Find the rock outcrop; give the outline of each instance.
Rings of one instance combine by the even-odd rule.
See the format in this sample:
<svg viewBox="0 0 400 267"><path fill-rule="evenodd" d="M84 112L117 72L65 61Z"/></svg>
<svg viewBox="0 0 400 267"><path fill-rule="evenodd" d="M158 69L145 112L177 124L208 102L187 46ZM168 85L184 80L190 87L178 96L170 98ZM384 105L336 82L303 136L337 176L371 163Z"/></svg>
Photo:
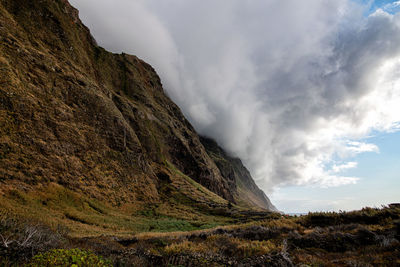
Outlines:
<svg viewBox="0 0 400 267"><path fill-rule="evenodd" d="M242 206L254 207L254 206L273 211L277 211L276 207L271 202L264 192L257 187L250 173L242 163L240 159L229 156L214 140L206 137L201 137L200 139L210 157L213 159L219 169L221 174L228 183L231 191L234 192L234 197Z"/></svg>

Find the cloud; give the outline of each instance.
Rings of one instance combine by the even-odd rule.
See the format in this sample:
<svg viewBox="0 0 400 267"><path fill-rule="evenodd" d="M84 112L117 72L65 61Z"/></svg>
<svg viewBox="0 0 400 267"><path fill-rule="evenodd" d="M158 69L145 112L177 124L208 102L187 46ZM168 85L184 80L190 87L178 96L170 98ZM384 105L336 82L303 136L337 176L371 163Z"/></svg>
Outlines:
<svg viewBox="0 0 400 267"><path fill-rule="evenodd" d="M364 143L355 141L351 141L347 143L346 150L352 154L352 155L361 153L366 152L379 152L379 149L376 145L372 144Z"/></svg>
<svg viewBox="0 0 400 267"><path fill-rule="evenodd" d="M396 2L389 3L383 6L384 7L380 8L386 12L391 13L396 13L400 11L400 1L394 1Z"/></svg>
<svg viewBox="0 0 400 267"><path fill-rule="evenodd" d="M115 52L125 52L137 55L152 64L161 76L165 89L200 133L212 137L230 153L240 157L251 172L257 183L266 191L271 191L275 186L314 184L332 186L355 183L359 178L341 176L325 166L337 164L352 165L346 159L362 152L377 152L378 148L373 144L367 144L362 140L373 131L392 131L399 128L400 116L400 21L399 15L391 15L381 8L367 17L363 15L366 7L347 0L308 0L306 6L302 1L258 0L203 1L185 0L144 1L114 0L72 0L73 4L80 9L82 19L89 27L99 43Z"/></svg>
<svg viewBox="0 0 400 267"><path fill-rule="evenodd" d="M356 168L358 164L357 162L348 162L344 164L340 164L338 165L334 164L334 166L332 168L332 172L337 173L342 172L342 171L354 168Z"/></svg>

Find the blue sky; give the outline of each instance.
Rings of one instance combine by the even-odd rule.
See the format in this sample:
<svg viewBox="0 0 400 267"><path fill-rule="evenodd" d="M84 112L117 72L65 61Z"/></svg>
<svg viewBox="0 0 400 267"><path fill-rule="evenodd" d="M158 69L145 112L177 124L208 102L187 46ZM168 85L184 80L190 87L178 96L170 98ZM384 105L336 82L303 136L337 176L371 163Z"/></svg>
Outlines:
<svg viewBox="0 0 400 267"><path fill-rule="evenodd" d="M325 188L309 186L292 186L279 189L273 194L272 199L273 203L281 210L288 213L305 213L309 211L324 211L355 210L366 206L373 207L378 207L400 201L400 132L394 133L376 133L376 136L369 138L365 141L376 144L379 148L379 153L371 152L360 154L350 160L358 162L358 166L341 174L348 176L360 177L360 180L356 184Z"/></svg>
<svg viewBox="0 0 400 267"><path fill-rule="evenodd" d="M357 0L355 1L363 4L370 5L370 8L368 12L373 12L377 9L380 8L384 8L385 10L386 11L393 14L394 13L398 12L400 8L400 4L398 7L395 3L400 1L396 0L377 0L373 1L369 0Z"/></svg>

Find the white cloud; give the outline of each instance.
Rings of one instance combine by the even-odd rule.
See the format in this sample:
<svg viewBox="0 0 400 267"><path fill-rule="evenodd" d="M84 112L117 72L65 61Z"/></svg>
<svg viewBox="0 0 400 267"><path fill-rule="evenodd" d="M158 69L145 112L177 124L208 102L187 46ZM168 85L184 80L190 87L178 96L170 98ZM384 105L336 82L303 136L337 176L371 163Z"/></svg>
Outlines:
<svg viewBox="0 0 400 267"><path fill-rule="evenodd" d="M355 183L358 178L340 176L336 172L326 168L327 164L339 164L338 169L354 164L345 160L359 153L379 151L378 146L361 141L372 131L392 131L398 129L400 119L400 17L379 10L368 17L363 16L363 7L346 0L308 0L306 6L302 1L258 0L202 1L186 0L142 1L114 0L75 0L71 2L80 9L83 20L90 28L100 44L115 52L123 51L137 55L152 64L160 75L169 95L181 108L198 131L214 138L229 152L242 158L259 185L268 192L278 185L305 184L332 186Z"/></svg>
<svg viewBox="0 0 400 267"><path fill-rule="evenodd" d="M339 173L346 170L354 168L356 168L358 164L357 162L348 162L346 163L337 165L335 164L333 165L332 170L333 173Z"/></svg>
<svg viewBox="0 0 400 267"><path fill-rule="evenodd" d="M379 152L379 148L374 144L363 143L363 142L350 141L345 148L346 150L347 151L351 153L351 155L353 155L365 152Z"/></svg>
<svg viewBox="0 0 400 267"><path fill-rule="evenodd" d="M400 1L395 1L397 2L390 3L383 6L382 8L385 12L394 13L399 12L400 10Z"/></svg>

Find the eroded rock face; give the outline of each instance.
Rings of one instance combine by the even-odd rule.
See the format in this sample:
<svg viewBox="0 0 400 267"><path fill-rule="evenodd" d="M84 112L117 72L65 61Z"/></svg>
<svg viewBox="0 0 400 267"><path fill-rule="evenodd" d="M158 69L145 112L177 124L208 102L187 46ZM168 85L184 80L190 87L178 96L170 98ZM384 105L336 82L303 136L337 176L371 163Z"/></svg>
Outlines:
<svg viewBox="0 0 400 267"><path fill-rule="evenodd" d="M140 200L147 201L157 201L159 197L157 189L160 179L157 175L162 170L171 174L170 165L220 196L232 202L236 201L235 178L221 174L221 169L207 153L196 132L175 104L164 94L160 78L151 66L134 56L123 54L112 54L98 46L88 30L79 20L78 13L66 0L0 0L0 134L0 171L1 183L9 186L19 184L28 188L47 183L57 183L74 190L85 192L88 196L108 200L114 203Z"/></svg>
<svg viewBox="0 0 400 267"><path fill-rule="evenodd" d="M222 175L228 183L230 189L234 194L237 202L246 204L252 206L256 206L267 210L276 211L277 210L262 190L258 188L246 167L242 163L240 159L229 156L226 152L221 149L215 141L209 138L201 137L200 139L210 157L214 160Z"/></svg>

